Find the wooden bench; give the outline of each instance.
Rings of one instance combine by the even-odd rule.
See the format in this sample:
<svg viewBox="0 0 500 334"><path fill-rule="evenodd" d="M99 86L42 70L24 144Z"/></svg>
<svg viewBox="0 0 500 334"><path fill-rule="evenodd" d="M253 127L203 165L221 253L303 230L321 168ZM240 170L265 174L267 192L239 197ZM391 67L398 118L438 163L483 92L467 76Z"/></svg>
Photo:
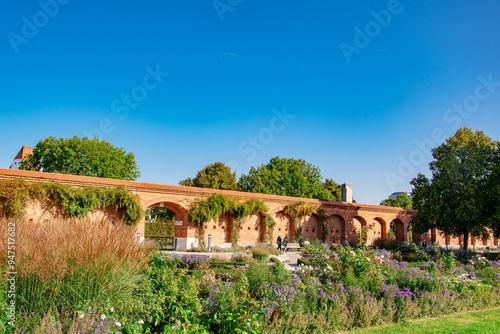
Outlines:
<svg viewBox="0 0 500 334"><path fill-rule="evenodd" d="M283 247L285 252L289 250L290 249L295 249L299 250L301 247L299 243L288 243L288 245Z"/></svg>

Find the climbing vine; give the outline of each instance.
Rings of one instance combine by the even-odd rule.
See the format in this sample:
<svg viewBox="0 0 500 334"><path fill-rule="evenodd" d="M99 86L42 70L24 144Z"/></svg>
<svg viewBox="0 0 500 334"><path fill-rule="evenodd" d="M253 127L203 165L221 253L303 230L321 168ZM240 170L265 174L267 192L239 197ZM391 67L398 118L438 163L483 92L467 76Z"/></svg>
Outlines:
<svg viewBox="0 0 500 334"><path fill-rule="evenodd" d="M326 240L328 232L328 219L331 217L327 215L325 210L323 209L319 209L317 213L321 221L322 227L322 238L323 242L326 242Z"/></svg>
<svg viewBox="0 0 500 334"><path fill-rule="evenodd" d="M264 242L269 243L271 243L274 230L274 228L276 224L275 220L273 219L271 215L267 214L265 214L264 219L264 224L266 227L266 231L265 238Z"/></svg>
<svg viewBox="0 0 500 334"><path fill-rule="evenodd" d="M231 241L234 247L238 245L240 233L240 228L242 223L245 218L253 214L257 214L262 213L268 211L268 209L265 205L262 200L258 199L251 199L247 201L235 201L233 207L230 211L232 215L234 220L232 225L231 236Z"/></svg>
<svg viewBox="0 0 500 334"><path fill-rule="evenodd" d="M291 204L287 204L284 209L283 213L289 216L292 220L294 224L295 228L297 228L298 227L300 218L312 215L316 208L314 205L308 204L302 201L298 201L296 202ZM297 234L299 234L299 231L297 231Z"/></svg>
<svg viewBox="0 0 500 334"><path fill-rule="evenodd" d="M208 198L204 198L196 199L192 204L189 213L189 220L197 224L199 228L198 229L198 236L200 248L205 246L204 240L205 228L205 224L212 219L217 219L222 213L228 212L232 209L234 205L234 201L223 195L219 194L214 194Z"/></svg>
<svg viewBox="0 0 500 334"><path fill-rule="evenodd" d="M0 214L9 217L19 217L24 215L24 209L27 203L33 200L37 200L41 202L47 202L51 201L54 205L59 205L63 215L73 217L85 217L92 210L101 208L112 207L117 211L122 210L124 215L123 220L128 224L137 224L142 217L143 211L136 196L124 188L84 187L78 187L70 185L48 182L28 182L22 179L15 180L0 180Z"/></svg>
<svg viewBox="0 0 500 334"><path fill-rule="evenodd" d="M200 246L204 247L205 224L211 220L219 218L219 216L225 213L230 213L233 219L233 223L231 225L231 240L234 245L238 244L241 224L246 217L252 214L257 214L267 211L268 209L262 201L258 199L252 199L245 201L238 199L232 199L220 194L214 194L207 198L196 199L191 205L189 213L189 220L196 223L198 226L198 235Z"/></svg>

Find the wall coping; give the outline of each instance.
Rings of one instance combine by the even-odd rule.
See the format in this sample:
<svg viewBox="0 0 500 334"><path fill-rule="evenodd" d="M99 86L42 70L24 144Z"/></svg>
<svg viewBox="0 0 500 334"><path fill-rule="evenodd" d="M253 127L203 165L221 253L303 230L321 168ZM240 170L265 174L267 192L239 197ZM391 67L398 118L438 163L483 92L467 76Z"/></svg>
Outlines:
<svg viewBox="0 0 500 334"><path fill-rule="evenodd" d="M255 198L275 202L290 203L301 201L308 203L333 207L346 210L379 212L395 214L414 214L415 210L409 209L365 204L340 202L334 201L324 201L315 199L254 193L224 190L219 190L204 188L162 184L105 178L53 173L19 170L0 168L0 179L13 179L22 178L37 182L44 182L54 181L60 183L83 186L123 187L131 191L142 192L168 193L178 195L186 195L202 197L211 195L217 193L236 198Z"/></svg>

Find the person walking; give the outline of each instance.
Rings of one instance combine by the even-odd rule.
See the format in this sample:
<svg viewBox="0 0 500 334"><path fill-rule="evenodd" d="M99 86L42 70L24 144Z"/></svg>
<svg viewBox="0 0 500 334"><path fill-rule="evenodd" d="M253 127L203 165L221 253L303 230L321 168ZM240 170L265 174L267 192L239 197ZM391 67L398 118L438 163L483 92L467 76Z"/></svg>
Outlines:
<svg viewBox="0 0 500 334"><path fill-rule="evenodd" d="M278 247L277 249L280 251L282 250L282 238L280 234L277 239L277 243Z"/></svg>

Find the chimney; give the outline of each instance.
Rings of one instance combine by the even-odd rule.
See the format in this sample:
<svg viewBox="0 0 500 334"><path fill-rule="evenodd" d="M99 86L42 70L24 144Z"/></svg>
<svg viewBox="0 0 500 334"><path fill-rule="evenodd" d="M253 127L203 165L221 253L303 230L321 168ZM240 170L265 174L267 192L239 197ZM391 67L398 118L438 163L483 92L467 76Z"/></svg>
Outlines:
<svg viewBox="0 0 500 334"><path fill-rule="evenodd" d="M342 194L341 196L342 202L352 203L352 184L348 183L344 183L343 185L342 183L341 190Z"/></svg>

